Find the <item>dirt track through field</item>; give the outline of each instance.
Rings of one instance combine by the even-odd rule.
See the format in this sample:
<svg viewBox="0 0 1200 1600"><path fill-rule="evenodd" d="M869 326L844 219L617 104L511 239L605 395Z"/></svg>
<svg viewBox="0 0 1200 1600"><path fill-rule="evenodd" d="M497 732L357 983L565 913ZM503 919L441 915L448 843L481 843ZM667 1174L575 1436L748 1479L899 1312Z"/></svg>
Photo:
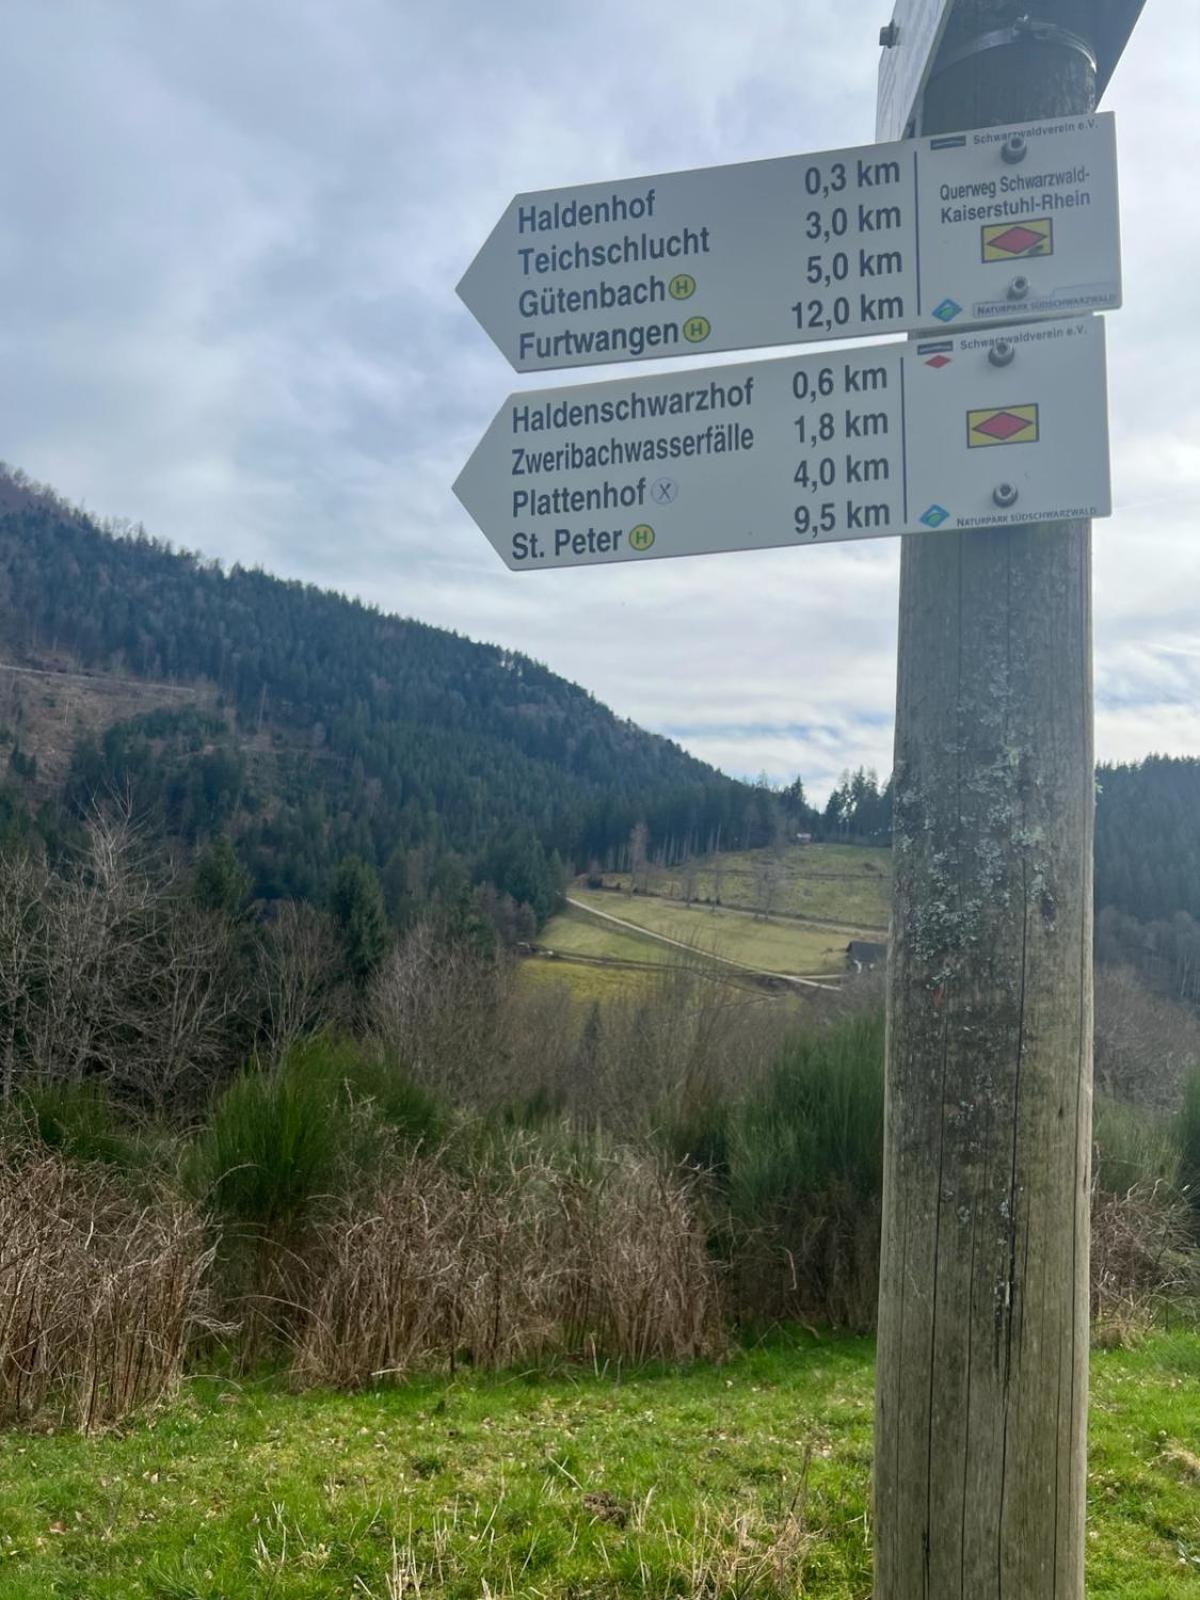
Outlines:
<svg viewBox="0 0 1200 1600"><path fill-rule="evenodd" d="M702 958L759 977L770 977L799 986L825 990L838 987L836 976L824 981L759 968L708 952L699 950L686 942L652 931L637 924L596 909L567 895L566 903L590 916L606 921L628 932L666 944Z"/></svg>

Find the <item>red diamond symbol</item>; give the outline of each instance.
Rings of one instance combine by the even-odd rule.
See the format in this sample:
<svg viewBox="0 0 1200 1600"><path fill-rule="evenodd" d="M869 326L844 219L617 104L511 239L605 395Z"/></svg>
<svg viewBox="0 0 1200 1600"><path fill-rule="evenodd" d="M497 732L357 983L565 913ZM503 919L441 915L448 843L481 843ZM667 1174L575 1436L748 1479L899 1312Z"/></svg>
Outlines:
<svg viewBox="0 0 1200 1600"><path fill-rule="evenodd" d="M1020 225L1016 225L988 241L989 248L998 249L1014 255L1023 254L1036 245L1045 243L1045 234Z"/></svg>
<svg viewBox="0 0 1200 1600"><path fill-rule="evenodd" d="M999 440L1008 441L1020 432L1028 429L1033 426L1031 419L1019 417L1010 412L1000 411L974 427L973 432L982 433Z"/></svg>
<svg viewBox="0 0 1200 1600"><path fill-rule="evenodd" d="M937 355L928 359L925 364L933 368L938 369L946 365L950 364L951 358L943 355Z"/></svg>

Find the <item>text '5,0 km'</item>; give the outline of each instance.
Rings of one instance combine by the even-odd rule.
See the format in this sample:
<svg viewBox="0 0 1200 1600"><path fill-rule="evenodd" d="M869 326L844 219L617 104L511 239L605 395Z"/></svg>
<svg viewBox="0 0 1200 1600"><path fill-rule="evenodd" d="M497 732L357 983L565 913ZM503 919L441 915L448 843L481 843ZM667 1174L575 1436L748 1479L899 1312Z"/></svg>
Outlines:
<svg viewBox="0 0 1200 1600"><path fill-rule="evenodd" d="M516 370L530 371L764 347L883 333L1016 322L1113 308L1121 298L1114 124L1111 115L1095 115L523 195L514 199L459 285L458 292Z"/></svg>

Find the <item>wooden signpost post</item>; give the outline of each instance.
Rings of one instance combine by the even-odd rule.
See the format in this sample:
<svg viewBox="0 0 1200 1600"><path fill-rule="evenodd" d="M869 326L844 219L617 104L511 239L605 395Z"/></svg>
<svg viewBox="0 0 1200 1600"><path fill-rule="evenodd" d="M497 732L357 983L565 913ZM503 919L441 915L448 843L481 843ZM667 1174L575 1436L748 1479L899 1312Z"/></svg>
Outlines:
<svg viewBox="0 0 1200 1600"><path fill-rule="evenodd" d="M1092 1049L1092 873L1094 782L1091 640L1091 524L1084 519L952 534L938 544L905 539L902 555L895 767L894 893L889 971L884 1218L878 1348L875 1462L876 1600L1082 1600L1084 1589ZM919 112L924 134L1091 111L1098 77L1090 24L1117 8L1083 0L1053 7L1056 25L1016 28L1006 0L957 0L946 18ZM1125 40L1110 30L1109 54ZM1124 8L1131 29L1140 5Z"/></svg>
<svg viewBox="0 0 1200 1600"><path fill-rule="evenodd" d="M460 286L464 298L519 371L913 329L909 343L511 395L455 487L508 566L519 572L903 532L895 766L894 896L889 977L884 1199L874 1476L875 1600L1083 1600L1092 1020L1092 732L1090 519L1109 510L1101 331L1090 312L1119 304L1115 186L1104 165L1108 122L1091 114L1144 0L901 0L884 32L877 132L898 144L516 197ZM963 290L933 289L924 237ZM880 298L872 285L885 267L894 288Z"/></svg>

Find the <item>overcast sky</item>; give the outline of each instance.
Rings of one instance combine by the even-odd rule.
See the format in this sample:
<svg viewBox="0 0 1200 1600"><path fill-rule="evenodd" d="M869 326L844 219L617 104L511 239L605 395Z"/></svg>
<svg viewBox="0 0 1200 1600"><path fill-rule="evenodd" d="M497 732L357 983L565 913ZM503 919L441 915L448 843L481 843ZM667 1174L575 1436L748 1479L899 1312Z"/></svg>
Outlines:
<svg viewBox="0 0 1200 1600"><path fill-rule="evenodd" d="M802 775L819 796L847 765L891 766L898 540L531 574L509 574L451 494L451 482L507 392L574 377L517 378L457 299L453 287L514 192L869 142L873 135L877 33L891 0L603 0L6 0L0 79L0 456L100 515L129 516L180 545L354 593L391 610L527 651L627 715L737 774ZM1200 752L1200 138L1200 25L1196 0L1151 0L1104 102L1118 113L1126 306L1108 318L1116 515L1095 527L1097 736L1101 757Z"/></svg>

